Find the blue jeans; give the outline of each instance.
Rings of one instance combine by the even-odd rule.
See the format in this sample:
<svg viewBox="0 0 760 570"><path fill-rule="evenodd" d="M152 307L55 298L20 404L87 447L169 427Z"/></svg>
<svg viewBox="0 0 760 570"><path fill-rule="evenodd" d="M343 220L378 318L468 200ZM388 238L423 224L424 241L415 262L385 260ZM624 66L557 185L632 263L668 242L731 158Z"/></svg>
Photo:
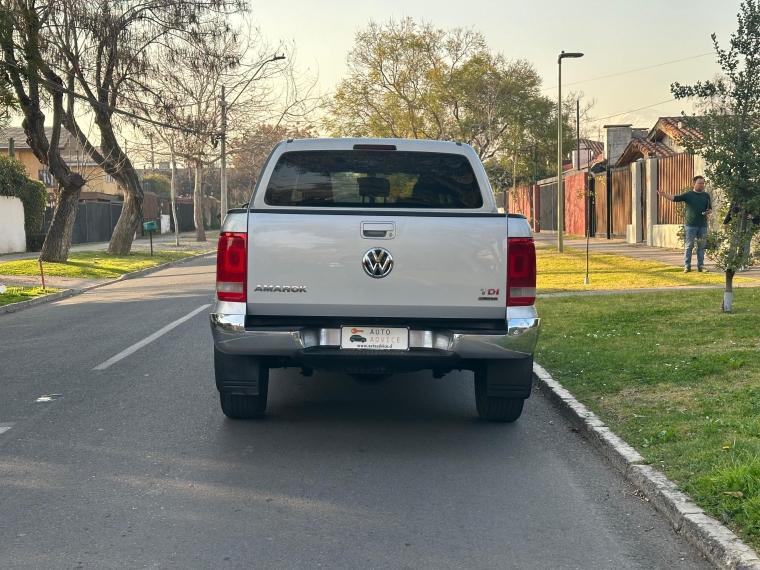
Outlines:
<svg viewBox="0 0 760 570"><path fill-rule="evenodd" d="M685 232L685 243L684 264L685 268L691 269L692 251L696 240L697 242L697 266L701 268L704 264L704 258L707 232L708 228L704 226L684 226Z"/></svg>

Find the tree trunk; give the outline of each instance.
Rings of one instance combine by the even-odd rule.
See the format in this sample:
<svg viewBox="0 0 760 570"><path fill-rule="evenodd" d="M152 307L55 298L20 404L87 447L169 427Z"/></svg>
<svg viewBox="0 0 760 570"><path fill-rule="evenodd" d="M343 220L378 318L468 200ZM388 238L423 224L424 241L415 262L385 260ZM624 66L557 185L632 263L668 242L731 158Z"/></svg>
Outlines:
<svg viewBox="0 0 760 570"><path fill-rule="evenodd" d="M179 247L179 231L175 200L176 194L176 165L173 148L172 146L171 163L171 184L170 188L171 206L175 230L175 245Z"/></svg>
<svg viewBox="0 0 760 570"><path fill-rule="evenodd" d="M124 200L122 210L111 238L108 249L108 254L124 256L130 253L132 244L136 230L142 219L142 207L143 199L142 194L138 197L124 188Z"/></svg>
<svg viewBox="0 0 760 570"><path fill-rule="evenodd" d="M73 229L78 210L81 186L77 186L72 189L61 189L50 226L40 253L39 259L43 261L63 263L67 260L71 244Z"/></svg>
<svg viewBox="0 0 760 570"><path fill-rule="evenodd" d="M734 270L728 269L725 274L726 276L725 286L724 297L722 308L724 313L731 313L732 311L733 291L732 282L734 275Z"/></svg>
<svg viewBox="0 0 760 570"><path fill-rule="evenodd" d="M207 241L206 238L204 226L203 205L202 186L203 164L198 160L195 165L194 206L194 222L196 230L196 241L201 242Z"/></svg>
<svg viewBox="0 0 760 570"><path fill-rule="evenodd" d="M87 141L83 146L90 156L94 160L109 174L114 177L124 193L124 200L123 207L109 244L108 253L114 255L129 255L136 230L143 219L143 207L144 197L141 183L132 163L119 144L115 134L110 111L96 111L95 116L95 122L98 126L101 137L101 148L97 149ZM78 137L83 144L84 134L80 132Z"/></svg>

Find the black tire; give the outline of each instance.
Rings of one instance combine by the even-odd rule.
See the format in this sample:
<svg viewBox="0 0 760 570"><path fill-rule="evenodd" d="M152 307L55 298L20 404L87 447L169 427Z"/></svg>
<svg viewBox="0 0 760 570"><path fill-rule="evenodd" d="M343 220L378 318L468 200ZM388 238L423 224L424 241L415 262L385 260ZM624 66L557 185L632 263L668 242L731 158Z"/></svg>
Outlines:
<svg viewBox="0 0 760 570"><path fill-rule="evenodd" d="M232 419L253 419L262 417L265 413L267 402L267 390L264 386L259 396L220 393L220 401L222 410L225 415Z"/></svg>
<svg viewBox="0 0 760 570"><path fill-rule="evenodd" d="M522 412L525 398L493 397L487 396L487 377L485 371L475 373L475 392L476 406L479 417L487 421L507 423L513 422L519 418Z"/></svg>

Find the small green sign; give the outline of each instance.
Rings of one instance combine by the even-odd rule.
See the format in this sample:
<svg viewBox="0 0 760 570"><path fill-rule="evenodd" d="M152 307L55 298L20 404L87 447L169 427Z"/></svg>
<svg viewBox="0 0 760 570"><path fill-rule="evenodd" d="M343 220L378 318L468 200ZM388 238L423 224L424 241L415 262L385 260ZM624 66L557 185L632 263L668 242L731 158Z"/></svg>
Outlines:
<svg viewBox="0 0 760 570"><path fill-rule="evenodd" d="M143 230L144 232L157 231L157 226L155 221L149 221L143 223Z"/></svg>

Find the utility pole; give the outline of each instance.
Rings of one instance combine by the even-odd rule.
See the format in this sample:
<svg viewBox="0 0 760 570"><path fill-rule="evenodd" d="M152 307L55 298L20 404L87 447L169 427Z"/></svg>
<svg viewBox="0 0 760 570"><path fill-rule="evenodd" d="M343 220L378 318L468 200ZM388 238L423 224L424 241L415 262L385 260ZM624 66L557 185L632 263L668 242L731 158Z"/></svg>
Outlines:
<svg viewBox="0 0 760 570"><path fill-rule="evenodd" d="M557 172L557 214L558 252L563 253L564 208L564 199L562 169L563 165L562 136L562 68L562 59L567 58L578 58L583 57L584 53L565 53L563 50L558 57L558 145Z"/></svg>
<svg viewBox="0 0 760 570"><path fill-rule="evenodd" d="M149 133L150 146L151 166L151 170L155 170L154 148L153 138L153 134Z"/></svg>
<svg viewBox="0 0 760 570"><path fill-rule="evenodd" d="M227 125L225 91L225 87L223 84L221 87L221 171L220 175L221 181L221 197L220 214L221 218L220 223L224 221L228 208L226 158L226 129Z"/></svg>

